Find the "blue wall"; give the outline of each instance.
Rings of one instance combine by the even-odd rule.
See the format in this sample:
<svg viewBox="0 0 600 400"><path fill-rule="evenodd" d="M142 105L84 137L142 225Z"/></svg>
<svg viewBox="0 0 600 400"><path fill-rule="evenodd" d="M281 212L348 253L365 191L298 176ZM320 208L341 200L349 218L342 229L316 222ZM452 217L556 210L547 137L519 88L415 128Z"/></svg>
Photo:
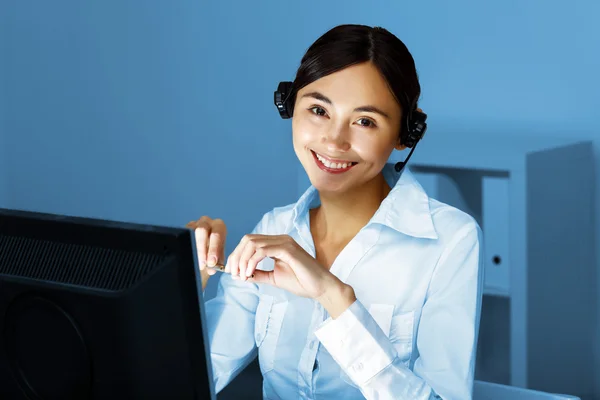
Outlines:
<svg viewBox="0 0 600 400"><path fill-rule="evenodd" d="M8 151L5 142L6 142L4 126L3 103L2 95L0 92L0 208L8 205L8 174L7 170L8 164L7 157Z"/></svg>
<svg viewBox="0 0 600 400"><path fill-rule="evenodd" d="M450 2L380 2L368 5L363 1L329 2L233 1L205 2L186 0L176 2L116 0L92 3L69 0L46 2L22 1L1 3L0 15L8 19L5 28L6 51L2 54L7 85L5 111L9 169L10 206L27 209L153 223L181 225L204 214L223 217L230 227L229 249L271 207L292 202L296 194L296 160L291 147L289 122L280 120L272 104L272 95L278 80L291 79L305 48L328 28L340 23L354 22L386 26L405 41L417 61L424 91L421 106L429 115L430 138L457 124L480 130L482 138L504 128L507 134L569 136L595 140L597 155L600 147L600 121L596 113L600 100L600 1L581 0L568 5L556 0L474 2L461 0ZM600 223L596 240L600 249Z"/></svg>
<svg viewBox="0 0 600 400"><path fill-rule="evenodd" d="M55 1L43 2L25 0L17 2L2 2L2 12L7 17L5 70L8 101L6 108L10 171L9 176L11 207L49 212L180 226L205 214L222 218L229 223L230 250L272 205L293 202L296 195L296 173L289 129L278 117L271 98L282 65L263 66L263 60L249 60L259 46L244 42L223 46L217 39L228 40L207 23L213 20L199 1L153 2L112 1L100 2Z"/></svg>
<svg viewBox="0 0 600 400"><path fill-rule="evenodd" d="M0 207L6 206L8 203L8 184L7 180L8 176L7 169L8 163L6 158L8 152L6 148L5 141L5 132L3 128L4 122L3 108L0 108ZM3 107L3 101L1 91L0 94L0 107Z"/></svg>
<svg viewBox="0 0 600 400"><path fill-rule="evenodd" d="M7 44L7 38L5 32L7 16L3 11L2 5L0 5L0 207L6 206L8 203L8 171L7 173L8 162L7 158L8 154L8 150L6 146L6 137L7 135L5 127L6 98L7 94L5 88L5 80L7 76L5 69L6 52L5 48Z"/></svg>

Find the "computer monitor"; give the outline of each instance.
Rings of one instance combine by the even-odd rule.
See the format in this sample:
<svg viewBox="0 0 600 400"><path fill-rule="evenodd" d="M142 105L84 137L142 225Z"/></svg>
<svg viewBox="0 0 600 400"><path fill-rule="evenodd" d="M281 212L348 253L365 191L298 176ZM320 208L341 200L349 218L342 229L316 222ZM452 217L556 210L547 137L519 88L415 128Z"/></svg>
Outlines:
<svg viewBox="0 0 600 400"><path fill-rule="evenodd" d="M54 400L183 399L215 399L207 336L203 330L204 312L200 279L191 230L38 213L0 208L0 399Z"/></svg>

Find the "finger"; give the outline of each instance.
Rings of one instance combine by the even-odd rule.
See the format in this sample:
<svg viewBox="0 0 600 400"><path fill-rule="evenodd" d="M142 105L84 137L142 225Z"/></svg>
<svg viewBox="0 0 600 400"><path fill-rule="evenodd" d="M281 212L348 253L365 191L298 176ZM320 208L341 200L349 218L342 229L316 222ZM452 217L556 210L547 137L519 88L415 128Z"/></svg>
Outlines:
<svg viewBox="0 0 600 400"><path fill-rule="evenodd" d="M239 266L239 273L241 280L245 280L248 275L247 274L248 261L255 253L257 249L253 239L248 239L244 248L241 252L238 264Z"/></svg>
<svg viewBox="0 0 600 400"><path fill-rule="evenodd" d="M212 276L213 275L217 273L217 270L213 268L206 268L207 273Z"/></svg>
<svg viewBox="0 0 600 400"><path fill-rule="evenodd" d="M263 258L267 257L280 259L289 264L291 255L294 251L294 247L298 244L286 235L265 235L254 237L252 240L255 248L261 248L263 252Z"/></svg>
<svg viewBox="0 0 600 400"><path fill-rule="evenodd" d="M256 270L253 275L253 277L248 277L248 282L264 284L269 284L275 286L276 286L274 279L274 271L270 271Z"/></svg>
<svg viewBox="0 0 600 400"><path fill-rule="evenodd" d="M206 216L202 216L201 218L197 220L193 220L187 223L186 226L188 228L194 229L200 226L210 226L212 221L210 217Z"/></svg>
<svg viewBox="0 0 600 400"><path fill-rule="evenodd" d="M208 249L207 258L207 265L210 267L214 267L219 261L221 262L225 261L219 258L223 258L226 233L226 228L224 223L220 220L214 220L211 226L211 232L210 232Z"/></svg>
<svg viewBox="0 0 600 400"><path fill-rule="evenodd" d="M212 266L212 267L207 264L207 269L210 270L217 272L215 271L225 272L225 268L223 264L219 262L214 266Z"/></svg>
<svg viewBox="0 0 600 400"><path fill-rule="evenodd" d="M285 262L290 262L290 256L294 249L293 249L296 242L287 235L258 235L252 239L255 249L254 254L248 261L246 272L247 276L251 275L256 269L259 262L268 257L281 260Z"/></svg>
<svg viewBox="0 0 600 400"><path fill-rule="evenodd" d="M204 269L200 271L203 282L205 281L217 272L213 269L206 267Z"/></svg>
<svg viewBox="0 0 600 400"><path fill-rule="evenodd" d="M194 231L196 243L198 262L201 270L206 267L207 249L207 243L209 235L209 228L206 226L199 226Z"/></svg>
<svg viewBox="0 0 600 400"><path fill-rule="evenodd" d="M239 259L249 239L247 235L243 237L234 250L229 256L226 264L225 271L231 274L234 278L239 276Z"/></svg>
<svg viewBox="0 0 600 400"><path fill-rule="evenodd" d="M241 254L239 261L239 265L240 277L243 279L252 275L252 274L256 268L257 263L264 259L267 256L266 251L266 247L272 246L282 242L282 238L280 236L272 235L250 235L247 240L249 240Z"/></svg>
<svg viewBox="0 0 600 400"><path fill-rule="evenodd" d="M223 237L218 233L212 232L212 229L209 236L207 254L207 258L206 262L208 267L215 267L218 262L217 250L220 246L220 243Z"/></svg>
<svg viewBox="0 0 600 400"><path fill-rule="evenodd" d="M250 278L255 272L258 265L266 256L266 252L264 247L258 247L251 256L248 260L245 275Z"/></svg>

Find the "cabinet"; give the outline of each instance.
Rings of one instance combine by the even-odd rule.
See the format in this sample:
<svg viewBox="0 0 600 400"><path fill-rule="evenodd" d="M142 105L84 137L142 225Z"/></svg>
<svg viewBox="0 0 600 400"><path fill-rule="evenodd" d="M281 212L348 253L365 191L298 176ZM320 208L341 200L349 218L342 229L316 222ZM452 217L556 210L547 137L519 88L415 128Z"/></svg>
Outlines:
<svg viewBox="0 0 600 400"><path fill-rule="evenodd" d="M477 353L476 379L552 392L568 393L584 397L594 392L594 336L597 313L594 238L594 175L592 142L542 138L525 139L505 134L482 136L479 132L443 133L428 133L418 146L409 162L409 167L428 194L432 197L466 211L478 221L484 233L485 284ZM309 183L304 172L300 170L299 189L304 192ZM405 159L407 152L394 152L389 161L396 162Z"/></svg>

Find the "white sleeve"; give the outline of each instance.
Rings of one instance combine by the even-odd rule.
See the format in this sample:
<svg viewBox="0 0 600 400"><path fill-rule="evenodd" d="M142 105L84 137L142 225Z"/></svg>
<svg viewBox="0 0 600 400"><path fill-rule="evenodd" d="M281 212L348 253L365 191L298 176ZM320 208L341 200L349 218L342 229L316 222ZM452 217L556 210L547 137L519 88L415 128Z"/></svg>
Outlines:
<svg viewBox="0 0 600 400"><path fill-rule="evenodd" d="M232 279L230 274L222 274L220 278L216 296L205 303L207 328L215 388L217 394L230 383L257 355L257 349L254 338L255 314L259 301L257 284ZM267 228L268 214L267 213L251 233L267 233Z"/></svg>

